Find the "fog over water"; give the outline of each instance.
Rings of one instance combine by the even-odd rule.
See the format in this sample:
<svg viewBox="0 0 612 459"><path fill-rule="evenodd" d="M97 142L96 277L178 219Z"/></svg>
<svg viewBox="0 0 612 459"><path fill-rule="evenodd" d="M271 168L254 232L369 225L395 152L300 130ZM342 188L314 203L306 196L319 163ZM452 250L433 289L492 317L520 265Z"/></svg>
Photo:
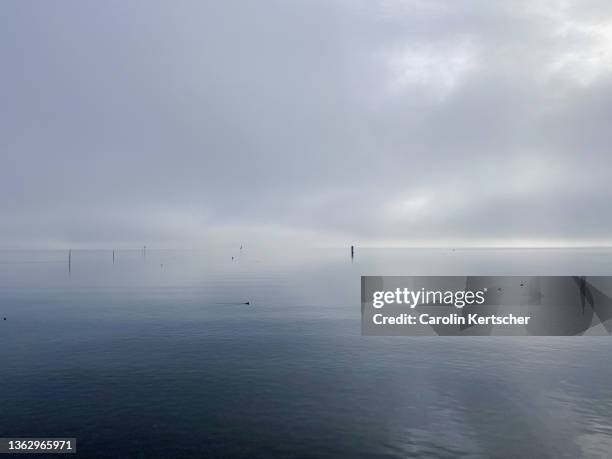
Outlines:
<svg viewBox="0 0 612 459"><path fill-rule="evenodd" d="M431 0L161 1L1 0L0 5L0 431L0 437L76 437L82 457L432 457L489 457L603 458L612 451L612 373L609 337L385 337L360 335L360 275L476 276L607 275L612 274L612 161L612 3L608 0Z"/></svg>
<svg viewBox="0 0 612 459"><path fill-rule="evenodd" d="M606 1L380 1L210 2L112 1L100 3L67 0L56 2L6 0L0 3L0 158L1 247L179 247L293 244L332 245L354 243L378 245L419 244L431 245L602 244L610 242L610 200L612 85L612 6Z"/></svg>

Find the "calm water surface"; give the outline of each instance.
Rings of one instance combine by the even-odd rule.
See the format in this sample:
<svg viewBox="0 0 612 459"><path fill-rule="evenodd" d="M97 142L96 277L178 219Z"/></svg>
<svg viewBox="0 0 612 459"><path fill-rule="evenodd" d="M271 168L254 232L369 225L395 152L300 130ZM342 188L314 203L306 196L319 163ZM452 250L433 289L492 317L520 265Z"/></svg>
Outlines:
<svg viewBox="0 0 612 459"><path fill-rule="evenodd" d="M80 457L433 457L495 457L606 458L612 455L612 342L610 337L527 338L361 337L360 332L360 275L612 275L612 250L414 250L358 249L352 263L347 249L299 251L147 251L146 258L138 251L119 251L115 265L109 251L73 251L70 274L65 252L0 252L0 316L7 319L0 322L0 436L42 436L77 437Z"/></svg>

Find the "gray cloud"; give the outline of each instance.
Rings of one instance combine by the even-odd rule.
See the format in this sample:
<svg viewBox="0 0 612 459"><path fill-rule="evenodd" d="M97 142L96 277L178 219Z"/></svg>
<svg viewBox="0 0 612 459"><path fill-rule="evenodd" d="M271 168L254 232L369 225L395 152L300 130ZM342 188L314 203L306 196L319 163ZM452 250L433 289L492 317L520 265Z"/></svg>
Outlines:
<svg viewBox="0 0 612 459"><path fill-rule="evenodd" d="M1 246L125 245L194 246L210 244L302 242L312 244L515 244L595 244L611 242L608 184L612 169L609 147L612 143L612 8L606 1L542 2L367 1L87 2L63 0L59 2L4 1L0 6L0 155Z"/></svg>

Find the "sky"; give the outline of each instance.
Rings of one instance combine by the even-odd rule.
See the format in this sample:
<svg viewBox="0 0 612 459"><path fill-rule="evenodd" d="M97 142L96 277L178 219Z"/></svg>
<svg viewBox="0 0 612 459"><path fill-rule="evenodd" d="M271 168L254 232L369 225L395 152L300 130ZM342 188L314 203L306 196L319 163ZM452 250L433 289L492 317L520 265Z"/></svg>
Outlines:
<svg viewBox="0 0 612 459"><path fill-rule="evenodd" d="M507 246L612 245L612 1L385 1L367 0L158 1L2 0L0 7L0 248L133 247L187 248L222 245Z"/></svg>

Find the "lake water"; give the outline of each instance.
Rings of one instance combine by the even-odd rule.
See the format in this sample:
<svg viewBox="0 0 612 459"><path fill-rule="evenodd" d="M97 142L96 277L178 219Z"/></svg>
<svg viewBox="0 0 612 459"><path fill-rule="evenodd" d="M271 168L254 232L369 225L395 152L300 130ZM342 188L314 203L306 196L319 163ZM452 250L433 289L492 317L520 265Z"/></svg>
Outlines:
<svg viewBox="0 0 612 459"><path fill-rule="evenodd" d="M360 275L611 275L612 251L599 249L565 250L402 250L358 248L352 262L347 249L296 251L265 250L163 251L119 251L114 265L109 251L73 251L70 274L66 252L0 252L0 318L0 390L0 437L50 436L78 438L79 457L368 457L536 457L545 458L610 457L612 453L612 342L610 337L517 338L369 337L360 335Z"/></svg>

